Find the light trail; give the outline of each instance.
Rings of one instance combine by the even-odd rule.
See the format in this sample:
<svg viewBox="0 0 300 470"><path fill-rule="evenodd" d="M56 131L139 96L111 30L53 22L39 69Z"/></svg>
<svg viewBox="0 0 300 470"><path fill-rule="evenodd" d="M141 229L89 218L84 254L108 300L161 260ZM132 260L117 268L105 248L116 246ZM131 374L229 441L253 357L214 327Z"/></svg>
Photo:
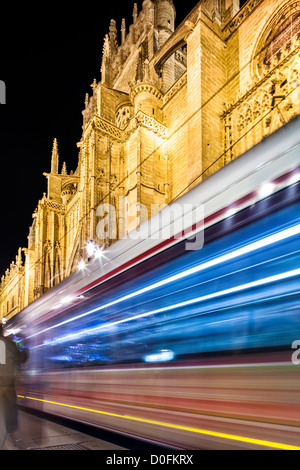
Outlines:
<svg viewBox="0 0 300 470"><path fill-rule="evenodd" d="M27 337L28 338L34 337L53 329L89 315L98 311L100 311L129 299L179 280L196 273L234 259L240 256L251 253L257 250L299 234L300 232L300 223L294 226L258 240L235 250L188 269L145 287L107 303L101 306L88 311L81 314L58 323L50 327L46 328ZM133 319L137 317L132 317Z"/></svg>
<svg viewBox="0 0 300 470"><path fill-rule="evenodd" d="M19 398L30 400L37 401L54 405L64 407L85 411L123 419L159 426L161 426L178 430L189 432L221 438L229 440L232 440L250 444L279 449L284 450L300 450L300 447L269 441L257 439L236 435L197 428L171 423L149 419L126 415L122 415L78 406L41 399L25 396L18 395Z"/></svg>
<svg viewBox="0 0 300 470"><path fill-rule="evenodd" d="M83 337L89 334L95 334L105 329L109 329L115 326L135 320L157 314L184 307L216 298L226 295L232 294L256 287L295 277L300 275L300 268L297 269L271 276L223 290L192 299L167 306L154 310L153 310L127 318L113 322L106 323L100 326L80 331L80 332L69 334L51 341L45 342L32 348L33 349L41 347L65 342Z"/></svg>

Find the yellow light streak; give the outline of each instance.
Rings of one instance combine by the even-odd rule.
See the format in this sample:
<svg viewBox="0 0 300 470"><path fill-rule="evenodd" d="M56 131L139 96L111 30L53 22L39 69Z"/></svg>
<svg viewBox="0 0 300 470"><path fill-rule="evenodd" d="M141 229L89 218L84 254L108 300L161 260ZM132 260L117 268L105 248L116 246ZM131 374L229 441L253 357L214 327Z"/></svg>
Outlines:
<svg viewBox="0 0 300 470"><path fill-rule="evenodd" d="M280 449L285 450L300 450L300 447L269 441L245 437L241 436L218 432L207 430L186 426L154 420L126 415L121 415L114 413L108 412L67 404L41 399L25 396L18 395L19 398L23 398L64 407L86 411L129 420L171 428L205 435L227 439L238 441L251 444Z"/></svg>

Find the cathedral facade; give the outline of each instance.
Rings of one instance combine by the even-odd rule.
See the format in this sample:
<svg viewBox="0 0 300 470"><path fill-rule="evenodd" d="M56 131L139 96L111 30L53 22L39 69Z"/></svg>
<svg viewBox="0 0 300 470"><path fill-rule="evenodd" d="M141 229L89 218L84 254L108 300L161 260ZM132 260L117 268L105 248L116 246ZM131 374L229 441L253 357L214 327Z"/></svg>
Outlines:
<svg viewBox="0 0 300 470"><path fill-rule="evenodd" d="M104 39L100 82L94 80L91 93L86 96L83 114L82 138L78 144L78 159L76 171L69 174L65 165L60 163L58 142L54 139L49 173L44 173L47 180L47 191L38 203L29 232L27 248L19 249L17 256L1 279L0 296L0 316L8 319L75 271L80 260L87 261L86 244L91 241L104 249L183 194L280 127L300 112L300 0L248 0L241 8L239 0L201 0L179 26L175 28L176 0L143 0L141 11L134 3L132 24L128 28L123 19L118 30L115 19L110 21L109 30Z"/></svg>

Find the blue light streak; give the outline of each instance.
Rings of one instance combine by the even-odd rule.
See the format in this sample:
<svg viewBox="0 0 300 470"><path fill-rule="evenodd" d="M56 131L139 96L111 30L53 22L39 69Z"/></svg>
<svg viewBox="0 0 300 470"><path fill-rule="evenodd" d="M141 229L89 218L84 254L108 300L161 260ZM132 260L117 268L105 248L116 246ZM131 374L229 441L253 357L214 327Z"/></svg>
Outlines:
<svg viewBox="0 0 300 470"><path fill-rule="evenodd" d="M33 334L27 338L35 337L53 329L77 320L93 313L100 311L117 304L168 284L205 270L236 258L250 253L273 244L287 239L300 233L300 224L297 225L268 236L225 254L205 262L159 281L126 295L93 309L58 323ZM294 270L289 272L281 274L240 286L204 296L202 298L194 299L172 306L166 307L148 312L115 322L106 324L91 330L86 330L87 333L116 325L146 316L150 315L182 306L223 295L247 288L255 287L255 283L264 281L266 283L274 281L268 279L284 279L279 276L285 276L289 277L297 275L299 270Z"/></svg>
<svg viewBox="0 0 300 470"><path fill-rule="evenodd" d="M189 306L198 303L213 299L219 297L240 292L249 289L272 283L290 278L295 277L300 275L300 269L297 269L271 276L261 279L212 293L192 299L153 310L124 319L102 325L94 328L82 330L81 332L70 334L42 344L36 347L61 343L72 340L81 338L87 335L96 334L102 330L112 328L115 326L152 315L166 312L171 310Z"/></svg>

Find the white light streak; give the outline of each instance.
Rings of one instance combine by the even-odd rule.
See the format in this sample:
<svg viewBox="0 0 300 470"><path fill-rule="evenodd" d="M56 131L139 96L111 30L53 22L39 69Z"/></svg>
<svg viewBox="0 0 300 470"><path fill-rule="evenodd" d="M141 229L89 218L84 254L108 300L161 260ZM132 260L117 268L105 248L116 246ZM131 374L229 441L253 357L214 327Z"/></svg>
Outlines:
<svg viewBox="0 0 300 470"><path fill-rule="evenodd" d="M298 173L293 174L290 179L289 182L290 185L297 183L299 180L300 182L300 172L296 172Z"/></svg>
<svg viewBox="0 0 300 470"><path fill-rule="evenodd" d="M86 265L84 260L80 260L78 263L78 269L81 270L85 269Z"/></svg>
<svg viewBox="0 0 300 470"><path fill-rule="evenodd" d="M75 299L75 297L69 296L67 297L66 297L63 299L62 299L61 303L63 304L67 304L73 302Z"/></svg>
<svg viewBox="0 0 300 470"><path fill-rule="evenodd" d="M294 226L246 245L242 247L220 256L188 269L145 287L124 296L102 305L101 306L75 316L38 332L28 337L29 338L36 336L58 327L74 321L96 312L107 308L122 302L166 285L170 283L175 282L186 277L197 273L218 265L227 261L230 261L240 256L248 254L265 247L299 234L300 232L300 223Z"/></svg>
<svg viewBox="0 0 300 470"><path fill-rule="evenodd" d="M174 358L174 354L172 351L168 350L161 350L157 353L155 353L147 355L144 359L145 362L163 362L172 360Z"/></svg>
<svg viewBox="0 0 300 470"><path fill-rule="evenodd" d="M111 328L118 325L142 318L144 318L155 314L164 313L168 311L189 306L198 303L217 298L225 295L237 293L242 291L287 279L298 276L300 275L300 269L296 269L282 273L233 287L195 298L150 311L117 321L104 324L98 327L83 330L83 331L72 334L66 335L53 341L37 346L38 347L51 344L56 344L84 337L88 334L95 334L102 330Z"/></svg>
<svg viewBox="0 0 300 470"><path fill-rule="evenodd" d="M238 212L238 208L233 208L229 209L226 213L226 217L229 217L233 215Z"/></svg>
<svg viewBox="0 0 300 470"><path fill-rule="evenodd" d="M275 186L273 183L269 182L263 184L258 191L261 198L265 198L272 194L275 188Z"/></svg>

